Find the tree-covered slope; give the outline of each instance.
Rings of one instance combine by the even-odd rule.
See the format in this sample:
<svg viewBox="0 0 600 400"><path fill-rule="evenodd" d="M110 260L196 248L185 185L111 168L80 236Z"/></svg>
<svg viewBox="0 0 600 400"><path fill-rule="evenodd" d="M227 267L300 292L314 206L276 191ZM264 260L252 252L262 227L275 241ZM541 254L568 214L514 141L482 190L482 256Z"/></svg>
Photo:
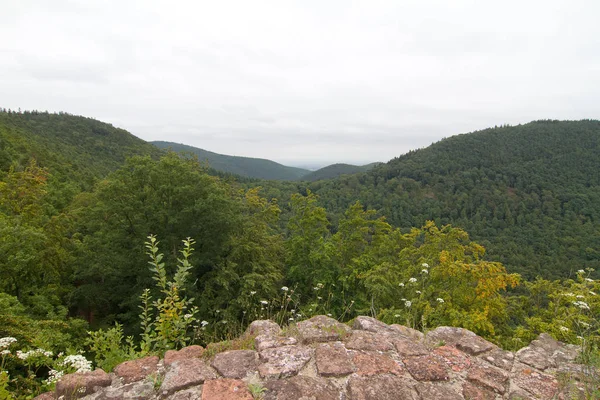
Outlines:
<svg viewBox="0 0 600 400"><path fill-rule="evenodd" d="M523 125L498 127L451 137L423 149L406 154L363 174L342 177L336 180L315 182L308 186L321 197L321 203L330 211L339 213L358 198L369 207L379 210L394 225L406 228L423 225L426 220L463 227L476 240L486 246L490 258L504 263L510 270L520 272L529 277L539 275L548 277L565 276L571 272L585 267L600 268L600 122L593 120L579 121L538 121Z"/></svg>
<svg viewBox="0 0 600 400"><path fill-rule="evenodd" d="M272 180L297 180L311 171L305 169L293 167L285 166L270 160L254 158L224 155L212 152L191 146L171 142L159 141L152 142L152 144L162 149L172 149L173 151L191 153L197 156L200 161L207 161L210 167L218 171L226 172L245 177Z"/></svg>
<svg viewBox="0 0 600 400"><path fill-rule="evenodd" d="M301 177L300 180L312 182L325 179L333 179L345 175L357 174L358 173L365 172L381 163L372 163L365 165L360 166L348 164L341 163L337 163L322 168L316 171L310 173Z"/></svg>
<svg viewBox="0 0 600 400"><path fill-rule="evenodd" d="M121 167L127 158L136 155L149 155L157 157L162 152L155 147L124 130L102 122L89 118L62 113L58 114L34 112L19 113L0 112L0 178L11 166L21 170L33 157L39 166L47 168L50 175L50 189L73 193L91 189L94 181ZM66 202L72 196L67 196L60 201Z"/></svg>

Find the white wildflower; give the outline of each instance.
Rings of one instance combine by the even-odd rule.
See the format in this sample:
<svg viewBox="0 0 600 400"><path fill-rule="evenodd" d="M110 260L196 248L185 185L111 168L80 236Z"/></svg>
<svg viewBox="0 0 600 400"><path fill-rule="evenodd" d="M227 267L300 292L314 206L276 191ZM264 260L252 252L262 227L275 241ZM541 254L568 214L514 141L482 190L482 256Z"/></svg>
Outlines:
<svg viewBox="0 0 600 400"><path fill-rule="evenodd" d="M401 287L404 287L406 285L403 283L399 283L400 288Z"/></svg>
<svg viewBox="0 0 600 400"><path fill-rule="evenodd" d="M586 278L584 279L588 282L594 282L594 280L590 278Z"/></svg>
<svg viewBox="0 0 600 400"><path fill-rule="evenodd" d="M585 298L583 295L578 295L575 297L581 299Z"/></svg>
<svg viewBox="0 0 600 400"><path fill-rule="evenodd" d="M263 305L268 305L268 301L264 300L262 300L259 302Z"/></svg>
<svg viewBox="0 0 600 400"><path fill-rule="evenodd" d="M409 280L410 283L414 283L417 282L417 279L413 277L412 276Z"/></svg>
<svg viewBox="0 0 600 400"><path fill-rule="evenodd" d="M319 300L322 300L322 297L321 296L317 296L318 301Z"/></svg>
<svg viewBox="0 0 600 400"><path fill-rule="evenodd" d="M589 310L590 309L589 305L585 302L581 301L577 301L573 302L574 305L582 309L585 309Z"/></svg>
<svg viewBox="0 0 600 400"><path fill-rule="evenodd" d="M13 337L2 337L4 338L0 338L0 349L5 348L9 346L18 340Z"/></svg>
<svg viewBox="0 0 600 400"><path fill-rule="evenodd" d="M416 291L417 294L421 294L422 292L419 290Z"/></svg>
<svg viewBox="0 0 600 400"><path fill-rule="evenodd" d="M333 315L329 313L326 315L330 317Z"/></svg>
<svg viewBox="0 0 600 400"><path fill-rule="evenodd" d="M290 289L288 287L284 286L280 289L283 291L286 292Z"/></svg>
<svg viewBox="0 0 600 400"><path fill-rule="evenodd" d="M227 324L227 320L222 320L221 323L223 324Z"/></svg>
<svg viewBox="0 0 600 400"><path fill-rule="evenodd" d="M7 355L11 354L10 350L6 349L1 351L0 350L0 355L4 356Z"/></svg>
<svg viewBox="0 0 600 400"><path fill-rule="evenodd" d="M209 324L206 320L202 320L204 321L201 321L201 326L204 327L208 325Z"/></svg>
<svg viewBox="0 0 600 400"><path fill-rule="evenodd" d="M591 325L583 321L578 321L578 324L586 328L589 328L590 326Z"/></svg>
<svg viewBox="0 0 600 400"><path fill-rule="evenodd" d="M576 272L580 273L584 273L586 272L582 269L580 269Z"/></svg>
<svg viewBox="0 0 600 400"><path fill-rule="evenodd" d="M50 385L58 381L64 374L64 372L63 371L59 371L52 369L49 372L49 374L48 379L44 381L47 385Z"/></svg>
<svg viewBox="0 0 600 400"><path fill-rule="evenodd" d="M564 292L564 296L571 297L575 297L575 295L573 293L569 292L565 293Z"/></svg>
<svg viewBox="0 0 600 400"><path fill-rule="evenodd" d="M422 268L421 273L428 274L428 270L427 269L423 269Z"/></svg>
<svg viewBox="0 0 600 400"><path fill-rule="evenodd" d="M188 314L190 313L184 315L184 319L189 319L193 317L193 314Z"/></svg>
<svg viewBox="0 0 600 400"><path fill-rule="evenodd" d="M82 355L77 354L75 355L70 355L64 358L63 365L72 367L76 369L76 372L88 372L92 370L92 365L91 361L89 361Z"/></svg>
<svg viewBox="0 0 600 400"><path fill-rule="evenodd" d="M405 307L410 308L412 304L412 302L407 300L406 302L405 300Z"/></svg>
<svg viewBox="0 0 600 400"><path fill-rule="evenodd" d="M250 294L252 296L256 294L258 292L254 291L251 291Z"/></svg>
<svg viewBox="0 0 600 400"><path fill-rule="evenodd" d="M560 330L564 332L568 332L569 330L569 328L562 326L560 326Z"/></svg>
<svg viewBox="0 0 600 400"><path fill-rule="evenodd" d="M287 320L290 321L294 321L294 319L295 318L291 317Z"/></svg>
<svg viewBox="0 0 600 400"><path fill-rule="evenodd" d="M425 268L429 268L430 266L426 263L422 263L422 267Z"/></svg>
<svg viewBox="0 0 600 400"><path fill-rule="evenodd" d="M395 318L399 318L400 316L400 314L395 314L394 316Z"/></svg>
<svg viewBox="0 0 600 400"><path fill-rule="evenodd" d="M440 303L444 303L444 299L443 298L439 298L439 297L435 300Z"/></svg>

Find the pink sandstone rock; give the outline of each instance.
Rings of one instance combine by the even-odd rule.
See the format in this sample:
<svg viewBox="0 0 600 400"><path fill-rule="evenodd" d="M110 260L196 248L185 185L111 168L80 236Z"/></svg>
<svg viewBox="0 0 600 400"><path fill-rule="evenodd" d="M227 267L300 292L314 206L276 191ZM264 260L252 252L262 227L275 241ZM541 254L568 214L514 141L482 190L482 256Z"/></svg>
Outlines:
<svg viewBox="0 0 600 400"><path fill-rule="evenodd" d="M470 357L456 348L451 346L442 346L433 350L433 353L441 357L451 369L455 372L460 372L465 370L471 367L471 362Z"/></svg>
<svg viewBox="0 0 600 400"><path fill-rule="evenodd" d="M174 350L169 350L165 353L164 360L164 364L166 368L176 361L191 358L197 358L202 356L204 350L203 346L194 345L185 347L178 351Z"/></svg>
<svg viewBox="0 0 600 400"><path fill-rule="evenodd" d="M144 379L151 374L156 373L159 359L156 355L142 358L121 363L114 368L114 373L121 378L125 384L135 382Z"/></svg>
<svg viewBox="0 0 600 400"><path fill-rule="evenodd" d="M57 397L64 396L64 400L76 399L94 393L104 387L111 385L112 380L108 374L101 369L97 369L91 372L69 374L64 376L57 382L55 392Z"/></svg>
<svg viewBox="0 0 600 400"><path fill-rule="evenodd" d="M348 382L347 391L349 400L418 400L419 397L413 388L405 381L401 378L394 375L382 374L383 375L365 376L351 376Z"/></svg>
<svg viewBox="0 0 600 400"><path fill-rule="evenodd" d="M456 392L447 384L437 384L424 382L416 385L415 387L421 399L426 400L430 399L451 400L462 400L461 395Z"/></svg>
<svg viewBox="0 0 600 400"><path fill-rule="evenodd" d="M234 378L238 379L245 378L248 374L252 374L257 371L258 361L258 352L251 350L233 350L216 354L211 364L211 366L217 370L220 375L226 378Z"/></svg>
<svg viewBox="0 0 600 400"><path fill-rule="evenodd" d="M469 382L465 382L462 387L463 391L463 398L471 400L496 400L496 395L492 392L488 390L478 387Z"/></svg>
<svg viewBox="0 0 600 400"><path fill-rule="evenodd" d="M500 394L504 394L506 392L509 376L505 371L501 369L488 364L484 364L480 365L474 365L469 371L467 378L468 380L477 386L488 389Z"/></svg>
<svg viewBox="0 0 600 400"><path fill-rule="evenodd" d="M270 381L264 386L267 390L265 393L265 400L291 400L298 399L307 400L311 399L320 400L338 400L340 397L339 390L322 378L315 378L307 376L295 376L290 378L280 380Z"/></svg>
<svg viewBox="0 0 600 400"><path fill-rule="evenodd" d="M421 381L445 381L449 379L448 371L449 369L443 360L437 356L427 355L423 356L411 357L403 360L404 363L407 369L414 379Z"/></svg>
<svg viewBox="0 0 600 400"><path fill-rule="evenodd" d="M308 344L318 342L325 342L342 340L351 330L349 326L343 324L332 318L321 315L313 317L308 320L297 323L297 327L303 344Z"/></svg>
<svg viewBox="0 0 600 400"><path fill-rule="evenodd" d="M248 389L246 383L240 380L234 379L216 379L205 381L202 391L202 400L253 400L253 396Z"/></svg>
<svg viewBox="0 0 600 400"><path fill-rule="evenodd" d="M285 346L281 347L268 349L260 352L260 358L264 363L258 366L258 370L262 378L279 378L292 376L297 374L304 365L310 360L314 352L313 348L302 346Z"/></svg>
<svg viewBox="0 0 600 400"><path fill-rule="evenodd" d="M356 367L349 357L347 350L342 343L332 343L330 344L322 344L317 347L315 356L316 360L316 365L318 373L322 376L328 377L332 376L337 377L348 375L356 371Z"/></svg>
<svg viewBox="0 0 600 400"><path fill-rule="evenodd" d="M394 346L390 340L385 336L368 331L353 331L345 341L347 349L351 349L369 351L379 351L383 352L393 350Z"/></svg>
<svg viewBox="0 0 600 400"><path fill-rule="evenodd" d="M175 361L167 372L160 388L160 392L164 395L171 394L177 391L185 389L189 387L202 384L205 380L214 379L217 377L215 372L202 360L197 358L182 359L184 360Z"/></svg>
<svg viewBox="0 0 600 400"><path fill-rule="evenodd" d="M353 362L357 369L357 374L362 375L369 376L381 374L386 374L403 375L403 368L389 356L385 354L379 354L375 352L358 352L353 357Z"/></svg>

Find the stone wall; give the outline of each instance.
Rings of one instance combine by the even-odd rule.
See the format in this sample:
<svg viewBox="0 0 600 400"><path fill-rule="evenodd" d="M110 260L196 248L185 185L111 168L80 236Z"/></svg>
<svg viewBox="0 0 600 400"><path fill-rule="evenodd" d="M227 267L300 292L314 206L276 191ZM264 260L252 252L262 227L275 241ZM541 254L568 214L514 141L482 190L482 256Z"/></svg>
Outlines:
<svg viewBox="0 0 600 400"><path fill-rule="evenodd" d="M585 382L597 376L597 372L575 363L578 353L577 346L563 344L544 334L516 353L506 351L463 328L440 327L425 334L400 325L388 325L369 317L358 317L350 327L325 316L318 316L302 322L284 332L272 321L254 321L243 336L254 337L255 350L229 350L207 358L201 346L191 346L178 351L168 351L162 361L154 356L126 362L118 366L110 375L99 369L91 373L66 375L57 385L56 392L43 394L40 399L65 399L82 398L91 400L122 399L232 399L324 400L449 399L528 399L585 398Z"/></svg>

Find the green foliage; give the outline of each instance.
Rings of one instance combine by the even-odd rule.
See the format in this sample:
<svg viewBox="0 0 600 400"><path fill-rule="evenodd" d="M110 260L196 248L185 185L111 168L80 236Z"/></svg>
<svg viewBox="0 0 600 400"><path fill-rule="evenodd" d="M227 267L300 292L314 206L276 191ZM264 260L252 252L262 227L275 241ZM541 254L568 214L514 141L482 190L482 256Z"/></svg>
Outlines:
<svg viewBox="0 0 600 400"><path fill-rule="evenodd" d="M361 166L339 163L330 165L302 176L300 179L304 181L314 182L320 180L337 178L343 175L348 175L355 174L368 171L381 163L376 162Z"/></svg>
<svg viewBox="0 0 600 400"><path fill-rule="evenodd" d="M216 170L233 174L241 177L254 178L269 180L292 180L299 179L311 171L300 168L285 166L270 160L254 158L224 155L215 153L194 147L171 142L158 141L150 142L161 149L167 149L185 154L192 154L201 161L206 161L210 167Z"/></svg>
<svg viewBox="0 0 600 400"><path fill-rule="evenodd" d="M106 330L90 331L87 343L89 349L94 355L94 359L97 367L107 371L111 371L119 364L130 359L138 358L135 348L132 337L124 338L123 330L121 324L115 323L115 326Z"/></svg>

